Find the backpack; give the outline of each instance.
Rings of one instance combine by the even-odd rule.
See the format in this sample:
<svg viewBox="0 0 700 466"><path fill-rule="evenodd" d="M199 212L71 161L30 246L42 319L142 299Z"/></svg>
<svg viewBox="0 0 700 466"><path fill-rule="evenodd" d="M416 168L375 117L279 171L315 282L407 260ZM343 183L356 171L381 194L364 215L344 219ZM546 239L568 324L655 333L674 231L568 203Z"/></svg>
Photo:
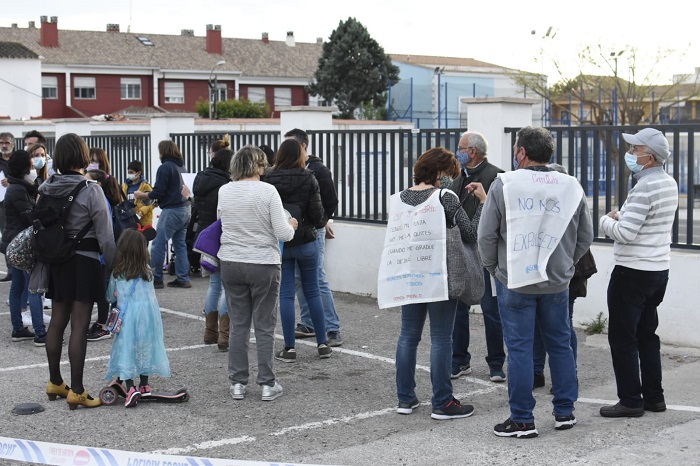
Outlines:
<svg viewBox="0 0 700 466"><path fill-rule="evenodd" d="M93 224L91 219L76 235L69 235L64 228L68 213L77 194L89 184L87 180L78 184L66 197L54 197L46 195L41 196L36 208L30 215L32 222L32 235L31 245L36 257L37 261L49 264L59 264L67 261L74 255L77 249L99 251L99 246L95 237L83 241L84 237L91 228Z"/></svg>
<svg viewBox="0 0 700 466"><path fill-rule="evenodd" d="M124 230L129 229L138 229L139 224L139 220L133 204L127 200L115 206L111 206L112 223L115 242L118 240Z"/></svg>

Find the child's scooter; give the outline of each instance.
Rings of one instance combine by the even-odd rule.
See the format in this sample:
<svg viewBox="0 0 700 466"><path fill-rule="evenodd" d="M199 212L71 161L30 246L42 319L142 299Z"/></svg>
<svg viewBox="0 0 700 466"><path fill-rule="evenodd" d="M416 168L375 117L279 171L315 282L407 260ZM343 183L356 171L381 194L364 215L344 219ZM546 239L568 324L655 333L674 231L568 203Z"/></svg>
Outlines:
<svg viewBox="0 0 700 466"><path fill-rule="evenodd" d="M127 392L123 383L119 382L115 379L99 392L99 397L103 404L109 406L115 404L117 401L118 397L126 398ZM139 402L144 401L149 401L169 403L174 403L187 402L191 396L184 387L176 392L171 394L165 393L153 392L148 396L139 397Z"/></svg>

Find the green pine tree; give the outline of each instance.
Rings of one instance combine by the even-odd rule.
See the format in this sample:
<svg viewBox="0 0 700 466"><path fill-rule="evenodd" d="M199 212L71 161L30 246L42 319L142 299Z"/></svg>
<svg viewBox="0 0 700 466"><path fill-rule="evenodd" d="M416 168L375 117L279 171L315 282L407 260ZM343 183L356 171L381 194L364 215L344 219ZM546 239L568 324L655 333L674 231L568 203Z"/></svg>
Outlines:
<svg viewBox="0 0 700 466"><path fill-rule="evenodd" d="M386 91L390 83L395 85L399 80L399 70L385 53L383 48L370 36L367 30L359 21L352 17L345 21L340 21L338 28L333 31L328 42L323 43L323 50L315 76L315 82L309 86L309 92L313 95L319 95L328 101L334 102L338 107L342 118L354 118L355 109L364 105L370 105L376 108L386 104Z"/></svg>

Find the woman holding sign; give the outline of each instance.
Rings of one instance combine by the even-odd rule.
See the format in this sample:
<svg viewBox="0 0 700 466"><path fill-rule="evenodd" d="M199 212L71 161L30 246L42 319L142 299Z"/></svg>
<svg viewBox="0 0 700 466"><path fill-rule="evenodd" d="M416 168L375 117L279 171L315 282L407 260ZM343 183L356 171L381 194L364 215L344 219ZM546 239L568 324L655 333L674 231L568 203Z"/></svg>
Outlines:
<svg viewBox="0 0 700 466"><path fill-rule="evenodd" d="M399 233L395 238L398 250L402 247L411 251L404 264L410 264L408 273L402 273L400 279L407 275L414 277L409 285L410 291L394 298L395 302L406 301L401 307L402 322L396 355L396 375L398 402L397 413L410 414L419 404L415 391L415 375L417 347L420 341L426 317L430 319L431 350L432 418L440 420L469 417L473 412L472 405L462 405L453 395L451 379L452 335L457 303L457 299L449 299L444 271L451 275L444 256L447 221L455 219L462 238L466 242L475 243L477 239L477 228L486 194L480 183L471 183L465 188L479 199L480 203L473 218L469 218L460 206L459 198L451 191L444 189L459 173L459 162L453 153L442 147L436 147L422 154L414 167L414 186L393 196L390 218L396 219L401 216L402 220L390 223L389 229ZM439 277L431 289L429 284L433 277ZM433 263L426 268L426 263Z"/></svg>

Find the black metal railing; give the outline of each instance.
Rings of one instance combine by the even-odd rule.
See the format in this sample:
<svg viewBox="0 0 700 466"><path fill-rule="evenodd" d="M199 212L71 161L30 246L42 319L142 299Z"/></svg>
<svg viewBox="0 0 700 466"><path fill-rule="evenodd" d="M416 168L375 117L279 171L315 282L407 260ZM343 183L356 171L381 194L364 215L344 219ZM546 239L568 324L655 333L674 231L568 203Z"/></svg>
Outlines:
<svg viewBox="0 0 700 466"><path fill-rule="evenodd" d="M376 223L383 223L387 221L389 196L411 186L412 172L413 165L421 154L432 147L443 146L455 152L463 129L434 129L408 130L348 130L308 131L309 139L309 153L320 157L333 174L339 199L339 205L335 215L336 219Z"/></svg>
<svg viewBox="0 0 700 466"><path fill-rule="evenodd" d="M554 126L547 128L555 139L556 147L553 161L564 166L570 174L578 178L589 200L596 239L602 242L610 241L603 237L598 230L598 219L607 212L621 207L634 180L627 169L624 160L624 155L629 147L622 137L622 133L635 133L647 126L582 126L572 127ZM666 134L671 150L671 159L665 166L666 171L675 179L679 186L680 200L672 232L672 247L700 249L700 238L694 239L695 227L694 205L700 191L700 166L694 163L695 149L698 145L700 134L700 125L653 125ZM515 143L518 128L504 128L505 132L511 135L511 143Z"/></svg>
<svg viewBox="0 0 700 466"><path fill-rule="evenodd" d="M83 137L88 147L97 147L105 150L110 161L111 167L111 176L115 176L120 184L126 179L128 165L132 160L137 160L143 163L143 170L144 176L152 182L155 180L147 177L152 173L151 160L151 135L109 135L107 136L87 136Z"/></svg>
<svg viewBox="0 0 700 466"><path fill-rule="evenodd" d="M207 167L209 162L209 155L211 144L215 141L223 139L225 133L222 132L218 133L179 133L170 135L171 139L177 144L183 154L186 170L191 173L196 173ZM280 131L258 131L256 132L228 132L231 144L231 150L236 151L246 145L251 144L256 146L267 145L276 150L280 142Z"/></svg>

